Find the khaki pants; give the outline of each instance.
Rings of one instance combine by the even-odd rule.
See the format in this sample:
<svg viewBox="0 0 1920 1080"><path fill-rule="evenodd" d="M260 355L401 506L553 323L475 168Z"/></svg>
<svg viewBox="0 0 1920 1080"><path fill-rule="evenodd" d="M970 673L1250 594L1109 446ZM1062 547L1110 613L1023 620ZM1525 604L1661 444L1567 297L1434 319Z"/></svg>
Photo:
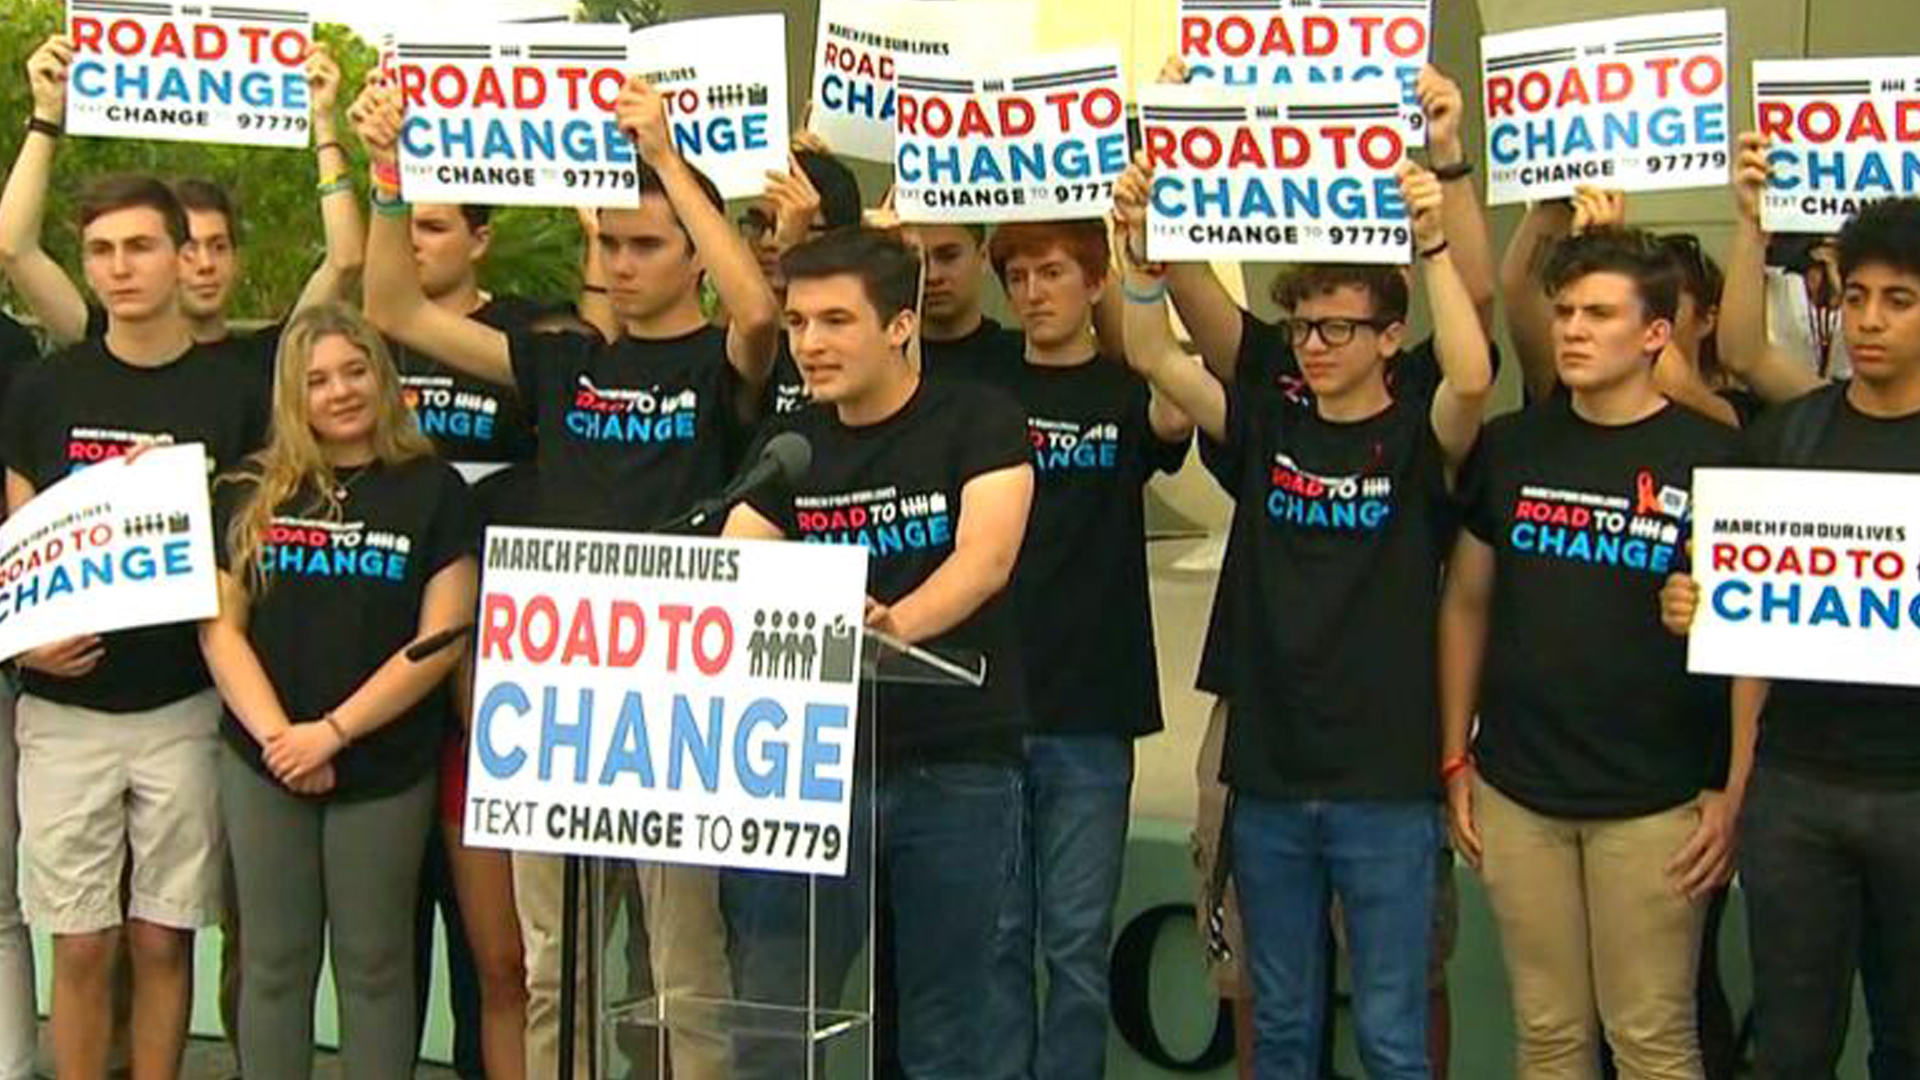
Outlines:
<svg viewBox="0 0 1920 1080"><path fill-rule="evenodd" d="M657 997L731 998L725 929L718 909L717 872L700 868L639 864L636 870L647 946L643 955ZM556 1076L559 1033L559 993L564 879L562 858L517 853L513 860L515 898L520 918L528 986L526 1049L529 1080L551 1080ZM726 1033L676 1027L672 1032L668 1049L674 1080L726 1080L729 1071ZM576 1027L576 1077L585 1078L591 1020L584 1012L588 998L582 962L579 988L581 1008ZM632 1063L645 1075L653 1054L622 1041L628 1057L648 1057ZM583 932L579 948L591 948L591 938ZM624 872L628 867L620 865L608 873Z"/></svg>
<svg viewBox="0 0 1920 1080"><path fill-rule="evenodd" d="M1598 1035L1604 1029L1622 1080L1699 1080L1703 1076L1697 1038L1695 984L1706 904L1679 896L1663 868L1696 828L1700 814L1693 804L1632 819L1573 820L1537 815L1476 778L1473 810L1483 845L1482 873L1500 933L1516 1019L1519 1080L1599 1080Z"/></svg>

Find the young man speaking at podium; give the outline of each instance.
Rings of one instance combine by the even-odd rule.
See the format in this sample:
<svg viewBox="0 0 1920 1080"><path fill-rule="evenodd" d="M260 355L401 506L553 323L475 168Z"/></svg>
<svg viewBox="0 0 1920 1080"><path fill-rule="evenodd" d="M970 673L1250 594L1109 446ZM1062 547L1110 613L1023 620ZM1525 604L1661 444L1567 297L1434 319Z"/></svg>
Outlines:
<svg viewBox="0 0 1920 1080"><path fill-rule="evenodd" d="M879 1018L882 1052L891 1038L905 1075L960 1078L984 1075L980 1004L987 999L995 917L1014 864L1022 801L1018 769L1027 718L1015 620L1004 590L1016 563L1034 487L1024 414L1009 398L965 380L922 379L904 352L917 327L918 257L892 233L846 228L796 247L782 258L787 339L816 404L780 419L775 430L800 432L813 444L812 469L790 486L761 490L729 515L725 536L861 544L870 550L867 625L913 644L985 656L987 681L983 687L884 686L868 723L876 723L877 773L877 922L893 929L878 945L877 982L894 986L897 1016ZM722 878L737 996L751 1000L795 1003L804 999L807 949L792 947L806 926L803 893L779 875L737 871ZM862 882L831 892L840 910L819 915L822 1003L832 1009L847 964L860 945ZM803 1043L739 1039L735 1045L735 1079L801 1076Z"/></svg>

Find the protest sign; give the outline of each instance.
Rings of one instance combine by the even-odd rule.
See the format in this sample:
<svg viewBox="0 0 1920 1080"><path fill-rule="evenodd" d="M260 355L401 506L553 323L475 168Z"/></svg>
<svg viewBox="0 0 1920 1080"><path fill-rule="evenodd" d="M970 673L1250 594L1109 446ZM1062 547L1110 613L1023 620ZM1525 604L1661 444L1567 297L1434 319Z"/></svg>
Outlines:
<svg viewBox="0 0 1920 1080"><path fill-rule="evenodd" d="M617 127L612 109L627 76L627 30L612 24L526 24L465 28L408 29L396 33L392 69L407 107L400 138L402 194L412 202L552 206L631 206L636 203L637 177L633 144Z"/></svg>
<svg viewBox="0 0 1920 1080"><path fill-rule="evenodd" d="M307 9L276 0L250 0L246 7L225 7L172 0L69 0L67 30L76 51L69 71L66 128L72 134L122 138L287 147L305 146L309 143L310 107L305 71L313 24Z"/></svg>
<svg viewBox="0 0 1920 1080"><path fill-rule="evenodd" d="M779 13L676 21L643 28L632 34L633 70L651 80L663 93L675 142L681 154L710 178L727 199L757 196L766 189L766 171L785 171L790 165L785 20Z"/></svg>
<svg viewBox="0 0 1920 1080"><path fill-rule="evenodd" d="M1406 155L1395 89L1383 79L1345 86L1304 86L1252 93L1210 86L1156 85L1140 89L1143 146L1155 169L1149 205L1146 254L1153 260L1188 261L1208 259L1406 264L1411 258L1411 231L1395 172Z"/></svg>
<svg viewBox="0 0 1920 1080"><path fill-rule="evenodd" d="M1689 641L1690 672L1920 686L1920 649L1912 648L1920 618L1920 476L1876 472L1742 469L1701 469L1696 471L1694 570L1702 594Z"/></svg>
<svg viewBox="0 0 1920 1080"><path fill-rule="evenodd" d="M1216 83L1231 87L1266 88L1390 78L1397 88L1401 120L1409 133L1423 130L1424 122L1416 82L1431 53L1431 0L1179 0L1179 51L1194 83Z"/></svg>
<svg viewBox="0 0 1920 1080"><path fill-rule="evenodd" d="M1003 63L967 64L924 57L898 57L894 207L905 222L970 223L1099 218L1111 208L1113 183L1126 168L1129 155L1118 50L1103 48L1023 58Z"/></svg>
<svg viewBox="0 0 1920 1080"><path fill-rule="evenodd" d="M1762 226L1769 231L1835 233L1849 216L1874 200L1920 194L1920 57L1757 61L1753 65L1757 131L1769 138L1770 183L1762 204Z"/></svg>
<svg viewBox="0 0 1920 1080"><path fill-rule="evenodd" d="M856 750L867 554L863 547L494 527L486 537L463 835L473 844L517 850L824 874L845 873Z"/></svg>
<svg viewBox="0 0 1920 1080"><path fill-rule="evenodd" d="M218 609L208 490L208 460L200 443L154 448L131 462L116 458L79 470L44 490L0 525L0 659L71 636L211 618Z"/></svg>
<svg viewBox="0 0 1920 1080"><path fill-rule="evenodd" d="M1711 10L1612 19L1490 35L1482 39L1489 202L1495 205L1570 196L1581 184L1632 191L1726 185L1728 164L1726 12Z"/></svg>
<svg viewBox="0 0 1920 1080"><path fill-rule="evenodd" d="M965 3L935 3L924 0L822 0L819 11L809 129L820 135L836 155L878 162L892 162L894 149L895 61L899 55L925 56L966 61L1031 52L1035 37L1036 7L1028 0L969 0Z"/></svg>

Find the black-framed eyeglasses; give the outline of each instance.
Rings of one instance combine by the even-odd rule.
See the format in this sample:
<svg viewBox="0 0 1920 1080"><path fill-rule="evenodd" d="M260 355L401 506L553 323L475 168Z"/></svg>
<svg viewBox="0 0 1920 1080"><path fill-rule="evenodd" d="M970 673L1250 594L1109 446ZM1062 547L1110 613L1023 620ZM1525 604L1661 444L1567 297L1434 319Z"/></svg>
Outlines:
<svg viewBox="0 0 1920 1080"><path fill-rule="evenodd" d="M1293 347L1303 347L1316 332L1323 344L1329 347L1341 347L1351 342L1362 327L1380 332L1393 325L1396 320L1384 319L1357 319L1341 317L1329 317L1320 319L1290 318L1281 321L1280 327Z"/></svg>
<svg viewBox="0 0 1920 1080"><path fill-rule="evenodd" d="M776 228L777 222L770 216L758 210L749 210L744 212L736 219L735 224L742 235L749 239L758 239ZM816 215L815 219L808 224L808 237L817 236L826 231L826 224Z"/></svg>

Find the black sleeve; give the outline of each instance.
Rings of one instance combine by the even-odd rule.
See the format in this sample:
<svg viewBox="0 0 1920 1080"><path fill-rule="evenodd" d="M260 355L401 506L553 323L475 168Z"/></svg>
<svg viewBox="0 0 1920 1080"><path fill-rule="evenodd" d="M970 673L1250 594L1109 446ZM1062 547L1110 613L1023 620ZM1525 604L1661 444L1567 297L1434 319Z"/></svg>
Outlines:
<svg viewBox="0 0 1920 1080"><path fill-rule="evenodd" d="M1461 469L1457 480L1458 500L1464 526L1478 539L1490 545L1496 545L1500 533L1499 510L1493 490L1492 465L1498 452L1496 443L1503 441L1496 425L1482 429L1480 436Z"/></svg>
<svg viewBox="0 0 1920 1080"><path fill-rule="evenodd" d="M542 332L520 329L507 334L510 363L516 389L530 421L535 424L558 421L558 417L542 417L539 412L547 403L542 392L547 380L556 373L575 369L595 352L599 345L594 337L572 332Z"/></svg>
<svg viewBox="0 0 1920 1080"><path fill-rule="evenodd" d="M1198 437L1203 449L1203 461L1230 496L1238 498L1249 439L1256 434L1261 393L1236 384L1226 387L1226 423L1225 440L1215 442L1203 430Z"/></svg>
<svg viewBox="0 0 1920 1080"><path fill-rule="evenodd" d="M471 491L458 473L449 466L435 461L433 466L440 488L424 545L424 581L459 559L477 552L480 539L479 518Z"/></svg>
<svg viewBox="0 0 1920 1080"><path fill-rule="evenodd" d="M272 387L276 372L279 347L285 328L285 323L273 323L258 329L248 339L243 354L245 363L264 377L270 400Z"/></svg>
<svg viewBox="0 0 1920 1080"><path fill-rule="evenodd" d="M1013 400L1000 391L970 383L978 396L977 407L956 409L954 414L962 419L958 447L960 484L964 484L979 475L1032 462L1032 452L1029 444L1025 413Z"/></svg>
<svg viewBox="0 0 1920 1080"><path fill-rule="evenodd" d="M1175 440L1165 440L1153 429L1151 411L1151 392L1143 385L1139 387L1133 420L1141 434L1142 458L1141 478L1143 482L1154 472L1175 473L1183 466L1192 442L1191 436Z"/></svg>
<svg viewBox="0 0 1920 1080"><path fill-rule="evenodd" d="M36 421L44 415L40 405L46 361L35 361L19 373L19 377L12 381L0 412L0 460L9 468L35 484L36 488L42 487L45 463L37 461L35 451Z"/></svg>

